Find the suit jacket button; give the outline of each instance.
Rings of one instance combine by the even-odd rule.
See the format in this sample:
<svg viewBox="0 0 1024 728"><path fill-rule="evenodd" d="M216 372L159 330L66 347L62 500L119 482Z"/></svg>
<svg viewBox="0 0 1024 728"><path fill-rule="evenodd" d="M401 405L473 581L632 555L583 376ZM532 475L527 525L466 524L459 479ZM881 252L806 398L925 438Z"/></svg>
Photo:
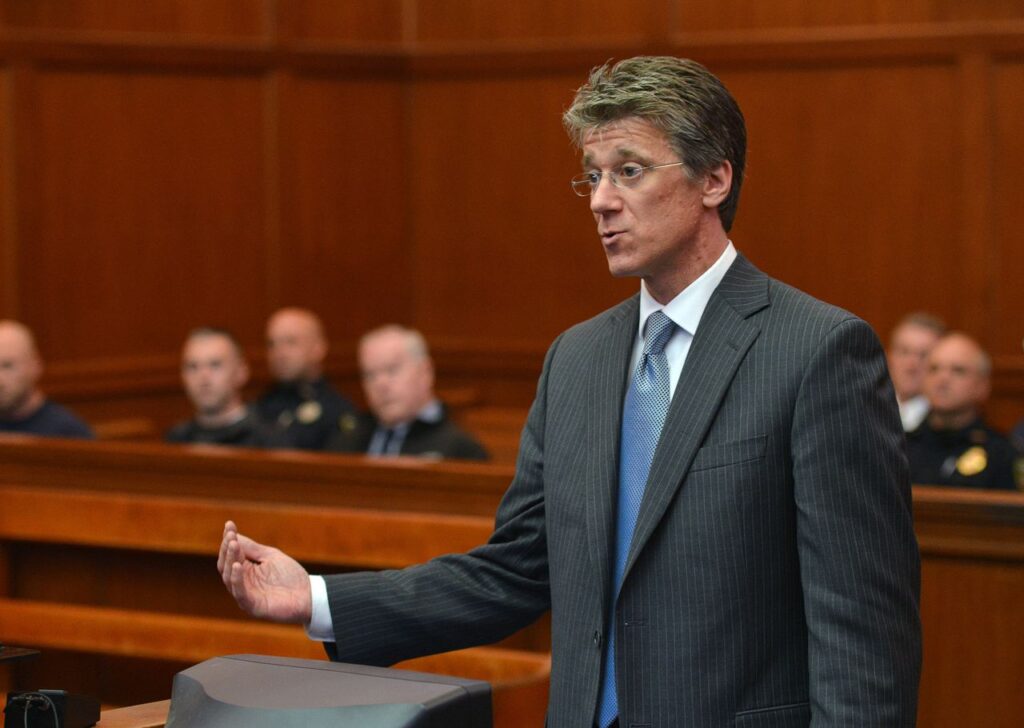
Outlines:
<svg viewBox="0 0 1024 728"><path fill-rule="evenodd" d="M600 630L595 630L593 634L593 641L595 646L599 648L601 647L601 634Z"/></svg>

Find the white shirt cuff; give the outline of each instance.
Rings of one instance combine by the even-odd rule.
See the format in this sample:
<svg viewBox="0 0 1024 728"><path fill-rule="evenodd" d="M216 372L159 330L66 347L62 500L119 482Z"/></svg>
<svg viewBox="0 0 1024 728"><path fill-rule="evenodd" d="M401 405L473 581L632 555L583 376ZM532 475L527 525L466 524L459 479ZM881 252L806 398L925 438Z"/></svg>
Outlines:
<svg viewBox="0 0 1024 728"><path fill-rule="evenodd" d="M309 575L312 603L312 616L310 622L305 627L306 634L310 639L323 642L334 642L333 624L327 595L325 579L319 575Z"/></svg>

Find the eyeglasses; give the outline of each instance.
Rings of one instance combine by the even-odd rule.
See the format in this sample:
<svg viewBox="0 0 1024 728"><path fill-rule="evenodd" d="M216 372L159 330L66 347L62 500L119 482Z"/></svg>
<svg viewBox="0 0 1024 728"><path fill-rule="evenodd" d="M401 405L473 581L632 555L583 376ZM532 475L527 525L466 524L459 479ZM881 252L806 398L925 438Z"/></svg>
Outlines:
<svg viewBox="0 0 1024 728"><path fill-rule="evenodd" d="M683 162L670 163L645 166L634 163L625 163L614 170L610 170L606 173L599 171L592 171L583 173L572 178L570 182L572 189L578 196L585 197L592 195L599 185L605 173L613 185L621 189L626 189L636 187L644 177L644 171L683 165Z"/></svg>

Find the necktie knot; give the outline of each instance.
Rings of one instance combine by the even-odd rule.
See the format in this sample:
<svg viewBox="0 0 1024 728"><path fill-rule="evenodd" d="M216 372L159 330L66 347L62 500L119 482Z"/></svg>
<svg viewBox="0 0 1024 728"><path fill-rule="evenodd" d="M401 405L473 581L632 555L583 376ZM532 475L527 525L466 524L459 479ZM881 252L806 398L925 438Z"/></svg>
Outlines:
<svg viewBox="0 0 1024 728"><path fill-rule="evenodd" d="M656 355L662 353L675 328L674 322L662 311L656 311L649 316L646 322L643 354L648 355Z"/></svg>

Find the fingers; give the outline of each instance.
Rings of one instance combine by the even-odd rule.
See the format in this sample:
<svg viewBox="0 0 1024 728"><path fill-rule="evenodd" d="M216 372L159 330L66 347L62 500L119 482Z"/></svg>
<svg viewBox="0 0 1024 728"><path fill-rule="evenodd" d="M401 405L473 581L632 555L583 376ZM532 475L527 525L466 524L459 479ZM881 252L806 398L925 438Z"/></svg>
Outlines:
<svg viewBox="0 0 1024 728"><path fill-rule="evenodd" d="M239 551L239 559L243 559L259 563L270 557L278 549L259 543L248 537L241 534L236 533L235 538Z"/></svg>
<svg viewBox="0 0 1024 728"><path fill-rule="evenodd" d="M246 565L238 561L232 560L228 564L224 579L226 585L230 593L234 597L240 608L247 612L252 613L252 600L245 586L245 573Z"/></svg>
<svg viewBox="0 0 1024 728"><path fill-rule="evenodd" d="M237 529L234 523L229 520L225 524L218 556L217 567L223 578L226 561L226 553L229 542L237 535Z"/></svg>

